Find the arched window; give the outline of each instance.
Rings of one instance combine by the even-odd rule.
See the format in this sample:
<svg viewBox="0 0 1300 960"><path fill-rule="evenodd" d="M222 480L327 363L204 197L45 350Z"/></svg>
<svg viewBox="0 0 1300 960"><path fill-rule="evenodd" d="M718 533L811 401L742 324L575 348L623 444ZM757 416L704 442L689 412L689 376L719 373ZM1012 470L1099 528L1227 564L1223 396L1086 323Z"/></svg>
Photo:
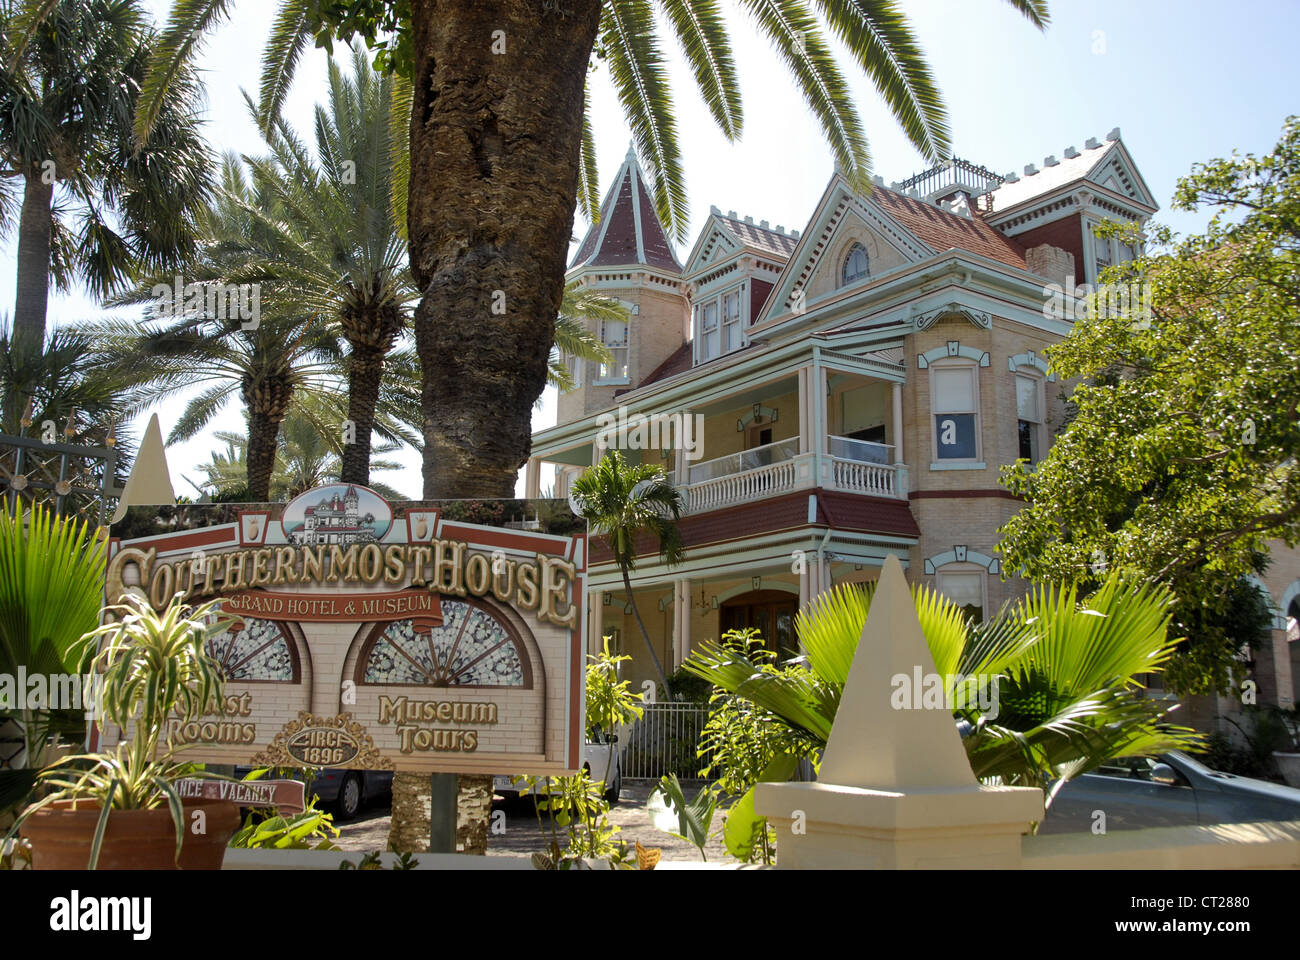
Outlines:
<svg viewBox="0 0 1300 960"><path fill-rule="evenodd" d="M869 272L869 258L866 248L860 243L854 243L846 256L842 269L841 280L841 285L846 285L867 276Z"/></svg>
<svg viewBox="0 0 1300 960"><path fill-rule="evenodd" d="M440 687L459 686L532 688L532 672L526 650L512 630L485 607L469 601L442 598L443 624L421 632L413 620L402 620L378 625L360 659L362 684L409 684Z"/></svg>
<svg viewBox="0 0 1300 960"><path fill-rule="evenodd" d="M205 645L207 651L220 665L226 680L230 681L299 682L299 664L295 648L283 625L279 622L250 618L232 623L228 630L208 638ZM216 617L214 613L206 618L207 623L215 622Z"/></svg>

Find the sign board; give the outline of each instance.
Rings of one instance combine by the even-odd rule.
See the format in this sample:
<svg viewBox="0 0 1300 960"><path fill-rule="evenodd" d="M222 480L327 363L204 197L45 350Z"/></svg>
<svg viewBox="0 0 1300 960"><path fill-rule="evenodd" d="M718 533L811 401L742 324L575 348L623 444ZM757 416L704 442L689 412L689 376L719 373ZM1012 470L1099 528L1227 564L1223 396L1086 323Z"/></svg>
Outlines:
<svg viewBox="0 0 1300 960"><path fill-rule="evenodd" d="M245 807L276 807L282 813L295 813L305 811L305 782L295 780L271 780L235 781L204 779L180 779L173 783L181 799L198 799L222 801Z"/></svg>
<svg viewBox="0 0 1300 960"><path fill-rule="evenodd" d="M586 551L585 526L562 501L457 501L388 503L373 491L356 485L332 484L309 491L286 504L204 504L132 508L111 527L105 603L133 595L160 609L179 591L191 604L217 599L230 627L209 641L209 651L226 672L224 699L216 711L196 721L173 720L169 733L187 761L282 767L308 766L460 773L558 774L578 770L583 739L583 628ZM120 730L98 731L103 744L115 743Z"/></svg>

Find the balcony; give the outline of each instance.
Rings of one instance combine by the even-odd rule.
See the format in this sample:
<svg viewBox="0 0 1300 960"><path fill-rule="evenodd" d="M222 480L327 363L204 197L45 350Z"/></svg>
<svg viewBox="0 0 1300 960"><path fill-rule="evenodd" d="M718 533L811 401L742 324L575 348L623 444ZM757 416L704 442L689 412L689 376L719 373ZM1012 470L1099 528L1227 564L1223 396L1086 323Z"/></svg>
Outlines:
<svg viewBox="0 0 1300 960"><path fill-rule="evenodd" d="M907 499L906 466L892 463L893 447L888 445L832 436L827 438L827 452L821 460L822 483L815 482L814 469L816 458L812 452L800 454L798 436L694 465L689 468L688 483L682 491L687 514L704 512L752 502L774 496L818 486L841 491L879 497Z"/></svg>
<svg viewBox="0 0 1300 960"><path fill-rule="evenodd" d="M799 438L794 437L694 465L689 468L687 488L683 491L687 513L696 513L753 501L811 486L813 454L799 454Z"/></svg>

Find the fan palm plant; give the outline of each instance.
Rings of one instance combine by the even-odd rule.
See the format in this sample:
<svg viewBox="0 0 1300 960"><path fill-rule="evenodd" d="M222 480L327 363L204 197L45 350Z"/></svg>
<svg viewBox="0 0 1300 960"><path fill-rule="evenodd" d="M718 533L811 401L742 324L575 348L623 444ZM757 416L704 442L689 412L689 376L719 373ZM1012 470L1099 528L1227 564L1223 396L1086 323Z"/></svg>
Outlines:
<svg viewBox="0 0 1300 960"><path fill-rule="evenodd" d="M83 666L76 647L82 636L98 627L106 544L89 522L55 515L46 504L35 503L28 511L16 505L0 511L0 676L17 677L21 668L31 675L81 674ZM50 736L58 725L57 713L25 703L0 709L0 719L8 718L18 723L23 739L24 770L0 771L0 814L22 799L33 784L34 771L42 767Z"/></svg>
<svg viewBox="0 0 1300 960"><path fill-rule="evenodd" d="M198 213L212 186L210 153L202 134L196 73L182 64L155 103L157 123L137 141L131 125L156 39L141 0L44 0L40 3L6 0L0 6L0 156L6 169L0 180L0 223L19 224L14 338L44 343L49 282L64 290L79 281L99 296L124 285L136 269L154 269L177 265L195 250ZM32 25L34 12L44 15L39 27Z"/></svg>
<svg viewBox="0 0 1300 960"><path fill-rule="evenodd" d="M918 617L939 676L968 678L952 692L958 718L969 730L963 741L975 776L1004 783L1049 787L1048 804L1061 784L1111 758L1198 747L1199 737L1189 729L1168 724L1169 703L1142 697L1140 676L1159 671L1177 646L1167 635L1171 597L1165 589L1131 581L1116 572L1085 600L1071 587L1035 586L1027 596L984 623L969 622L955 605L924 585L913 588ZM806 670L785 670L753 661L733 646L705 643L688 657L683 668L727 691L739 695L790 728L793 738L819 752L826 744L871 601L872 589L849 584L828 590L797 616L796 627L806 655ZM973 686L998 677L996 717L980 712Z"/></svg>
<svg viewBox="0 0 1300 960"><path fill-rule="evenodd" d="M636 604L629 573L636 568L639 537L647 533L657 542L660 555L670 567L683 560L684 550L678 525L682 507L681 495L659 466L630 464L619 450L613 450L576 479L571 486L571 498L581 516L588 521L591 533L605 537L622 575L627 598L660 682L666 691L671 694L667 679Z"/></svg>
<svg viewBox="0 0 1300 960"><path fill-rule="evenodd" d="M681 155L656 12L681 47L706 104L725 135L734 142L742 134L743 114L729 31L718 0L576 0L543 9L495 0L470 4L423 0L361 0L327 5L308 0L282 0L264 56L260 108L262 127L270 131L292 81L295 65L309 43L358 36L381 47L382 63L403 76L410 101L409 166L394 183L405 193L412 274L423 297L415 313L415 331L423 372L425 497L508 496L528 452L532 404L545 386L575 204L593 219L598 198L586 79L593 65L604 64L650 173L659 214L680 239L686 234L688 210ZM894 0L737 0L792 74L848 177L868 190L868 146L857 111L827 39L828 27L871 80L914 145L931 160L947 154L950 137L941 97L911 27ZM155 128L163 93L208 32L228 15L234 0L194 0L174 5L147 78L135 124L141 136ZM1047 24L1046 0L1008 0L1040 29Z"/></svg>

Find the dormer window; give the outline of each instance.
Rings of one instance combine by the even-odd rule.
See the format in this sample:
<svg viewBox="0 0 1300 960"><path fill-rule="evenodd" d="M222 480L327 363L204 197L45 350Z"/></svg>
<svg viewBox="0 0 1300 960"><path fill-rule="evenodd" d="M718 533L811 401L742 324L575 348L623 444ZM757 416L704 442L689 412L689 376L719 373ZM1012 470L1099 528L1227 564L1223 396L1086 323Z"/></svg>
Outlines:
<svg viewBox="0 0 1300 960"><path fill-rule="evenodd" d="M846 256L841 273L841 286L847 285L868 276L869 270L869 257L866 249L861 243L854 243Z"/></svg>

